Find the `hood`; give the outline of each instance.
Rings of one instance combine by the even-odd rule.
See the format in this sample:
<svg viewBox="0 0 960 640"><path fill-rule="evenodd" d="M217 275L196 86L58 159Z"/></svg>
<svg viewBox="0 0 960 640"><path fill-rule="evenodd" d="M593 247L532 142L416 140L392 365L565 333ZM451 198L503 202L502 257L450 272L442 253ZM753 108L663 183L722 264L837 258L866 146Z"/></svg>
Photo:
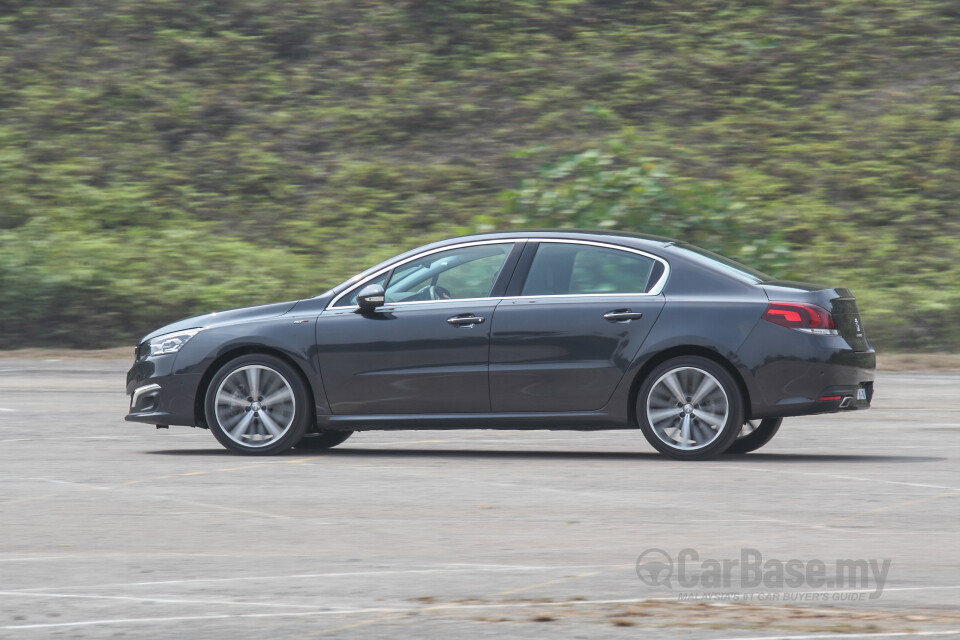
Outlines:
<svg viewBox="0 0 960 640"><path fill-rule="evenodd" d="M148 334L141 339L140 343L158 336L187 329L213 327L251 320L275 317L285 314L296 305L298 301L290 301L222 311L192 317L175 322L162 327Z"/></svg>

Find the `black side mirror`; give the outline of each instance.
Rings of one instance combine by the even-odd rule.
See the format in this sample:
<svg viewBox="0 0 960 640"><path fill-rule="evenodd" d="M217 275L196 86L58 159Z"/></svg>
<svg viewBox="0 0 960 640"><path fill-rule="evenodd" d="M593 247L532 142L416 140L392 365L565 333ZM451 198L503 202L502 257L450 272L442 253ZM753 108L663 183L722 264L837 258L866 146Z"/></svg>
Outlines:
<svg viewBox="0 0 960 640"><path fill-rule="evenodd" d="M372 311L381 306L385 303L385 291L382 285L376 284L370 284L362 289L357 296L357 303L361 311Z"/></svg>

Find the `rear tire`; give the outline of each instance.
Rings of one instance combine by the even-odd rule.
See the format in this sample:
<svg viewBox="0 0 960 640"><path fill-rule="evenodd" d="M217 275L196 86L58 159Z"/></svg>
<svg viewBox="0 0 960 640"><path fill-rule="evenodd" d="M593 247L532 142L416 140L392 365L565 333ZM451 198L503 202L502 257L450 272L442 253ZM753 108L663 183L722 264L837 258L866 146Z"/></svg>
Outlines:
<svg viewBox="0 0 960 640"><path fill-rule="evenodd" d="M355 432L349 431L325 431L318 433L308 433L303 436L300 441L295 444L294 448L301 450L325 450L337 446L349 438Z"/></svg>
<svg viewBox="0 0 960 640"><path fill-rule="evenodd" d="M758 421L749 421L744 424L738 437L730 446L725 453L730 454L745 454L756 450L762 447L770 441L780 428L783 418L768 418ZM747 431L750 426L752 430Z"/></svg>
<svg viewBox="0 0 960 640"><path fill-rule="evenodd" d="M737 437L743 424L743 400L738 386L732 375L722 366L711 360L696 356L684 356L671 359L659 365L646 377L638 392L636 412L640 428L649 443L661 453L678 460L702 460L712 458L726 451Z"/></svg>
<svg viewBox="0 0 960 640"><path fill-rule="evenodd" d="M205 404L206 422L216 438L225 448L238 453L254 455L270 455L288 450L299 441L312 421L313 410L306 384L298 371L281 359L265 354L251 354L236 358L225 364L213 377L206 393Z"/></svg>

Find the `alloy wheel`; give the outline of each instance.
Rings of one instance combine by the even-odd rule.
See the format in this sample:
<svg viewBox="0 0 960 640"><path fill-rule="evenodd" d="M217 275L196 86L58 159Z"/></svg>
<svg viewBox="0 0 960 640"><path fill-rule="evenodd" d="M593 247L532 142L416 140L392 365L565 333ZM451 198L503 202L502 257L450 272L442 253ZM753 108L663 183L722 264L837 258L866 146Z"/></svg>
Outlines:
<svg viewBox="0 0 960 640"><path fill-rule="evenodd" d="M646 403L646 417L657 438L670 447L680 450L691 451L703 448L714 442L722 433L730 412L730 403L724 388L715 377L703 369L688 366L671 369L659 377L650 388Z"/></svg>
<svg viewBox="0 0 960 640"><path fill-rule="evenodd" d="M296 399L290 383L277 371L267 366L254 364L241 367L227 375L218 387L215 398L215 416L224 434L232 441L245 447L265 447L277 441L291 429L296 413Z"/></svg>

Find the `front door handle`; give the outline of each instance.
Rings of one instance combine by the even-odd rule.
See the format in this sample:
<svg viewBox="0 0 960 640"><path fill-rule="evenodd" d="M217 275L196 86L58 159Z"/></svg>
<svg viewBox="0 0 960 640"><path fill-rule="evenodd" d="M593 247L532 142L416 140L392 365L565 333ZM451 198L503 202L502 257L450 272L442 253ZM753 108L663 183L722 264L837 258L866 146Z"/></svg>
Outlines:
<svg viewBox="0 0 960 640"><path fill-rule="evenodd" d="M631 320L643 318L643 312L633 312L629 309L617 309L608 312L603 315L605 319L611 322L627 322Z"/></svg>
<svg viewBox="0 0 960 640"><path fill-rule="evenodd" d="M467 327L482 323L486 320L484 317L473 315L475 314L462 314L460 315L454 316L447 319L447 323L459 327Z"/></svg>

